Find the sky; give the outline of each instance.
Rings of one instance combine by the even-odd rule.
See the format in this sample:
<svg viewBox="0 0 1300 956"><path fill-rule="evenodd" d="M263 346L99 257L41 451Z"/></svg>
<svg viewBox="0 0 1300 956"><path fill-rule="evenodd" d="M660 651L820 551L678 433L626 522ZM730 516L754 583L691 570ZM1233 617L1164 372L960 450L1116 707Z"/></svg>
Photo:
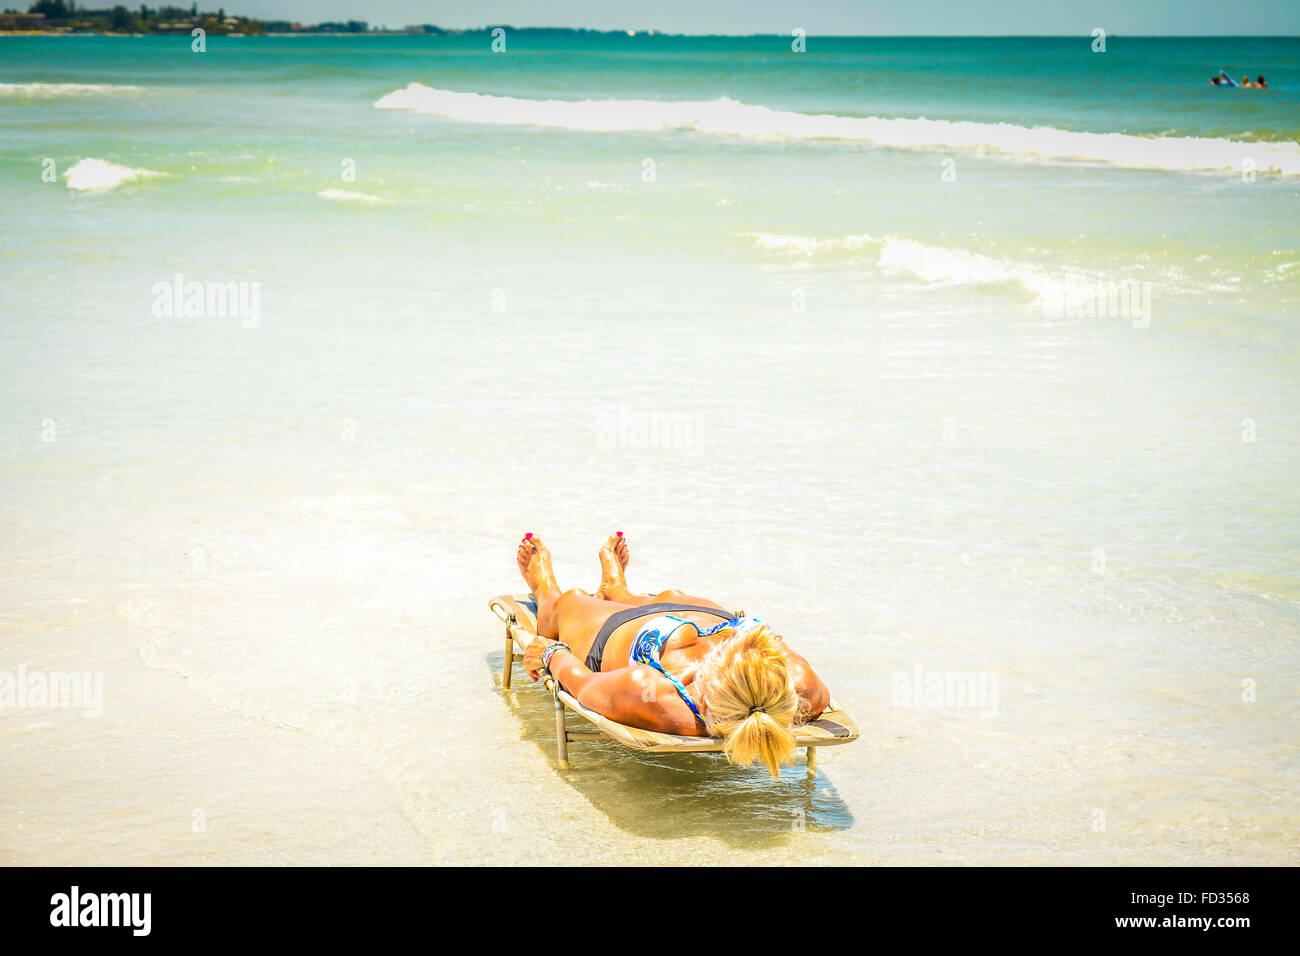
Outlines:
<svg viewBox="0 0 1300 956"><path fill-rule="evenodd" d="M951 0L803 0L470 0L203 0L202 8L223 6L228 13L305 22L358 19L393 28L423 22L456 29L502 23L517 26L558 26L719 34L787 34L797 26L814 35L1088 35L1096 26L1118 35L1300 35L1300 0Z"/></svg>

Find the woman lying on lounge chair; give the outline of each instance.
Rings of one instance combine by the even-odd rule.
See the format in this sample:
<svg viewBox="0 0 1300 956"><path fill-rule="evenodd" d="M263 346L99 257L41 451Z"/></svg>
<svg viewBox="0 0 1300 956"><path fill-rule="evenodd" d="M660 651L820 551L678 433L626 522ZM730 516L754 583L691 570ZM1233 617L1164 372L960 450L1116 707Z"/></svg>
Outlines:
<svg viewBox="0 0 1300 956"><path fill-rule="evenodd" d="M648 730L690 736L722 736L725 752L731 762L747 765L759 760L776 777L782 763L791 762L796 746L792 727L818 717L827 707L830 693L805 659L788 648L777 634L753 617L735 617L715 602L671 590L648 596L629 593L624 574L630 557L626 541L620 531L611 536L599 553L603 579L595 595L576 589L561 591L552 572L550 552L535 534L526 534L519 547L516 561L537 605L537 637L525 650L523 664L534 681L544 667L584 706L619 723Z"/></svg>

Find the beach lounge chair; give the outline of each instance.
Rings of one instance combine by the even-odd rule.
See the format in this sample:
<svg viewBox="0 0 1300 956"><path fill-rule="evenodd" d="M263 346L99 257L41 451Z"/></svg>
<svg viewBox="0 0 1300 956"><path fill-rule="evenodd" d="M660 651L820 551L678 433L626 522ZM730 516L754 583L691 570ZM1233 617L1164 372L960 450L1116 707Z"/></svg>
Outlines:
<svg viewBox="0 0 1300 956"><path fill-rule="evenodd" d="M722 738L675 735L645 730L618 723L583 706L546 671L542 672L542 682L554 700L559 769L569 770L568 743L609 738L634 749L651 752L722 752ZM524 648L536 637L536 602L529 596L502 595L492 599L488 606L506 626L502 688L508 691L512 685L513 664L522 660ZM849 743L857 739L860 734L855 723L832 699L826 711L817 719L796 729L797 744L805 749L808 776L815 774L817 747ZM595 726L596 731L576 731L568 728L566 709L581 716Z"/></svg>

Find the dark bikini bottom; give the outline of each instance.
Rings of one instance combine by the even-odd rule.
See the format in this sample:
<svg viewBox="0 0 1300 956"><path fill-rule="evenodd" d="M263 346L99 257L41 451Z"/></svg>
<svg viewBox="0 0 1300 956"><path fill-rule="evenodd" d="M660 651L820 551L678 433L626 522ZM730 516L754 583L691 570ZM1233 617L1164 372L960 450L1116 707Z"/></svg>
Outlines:
<svg viewBox="0 0 1300 956"><path fill-rule="evenodd" d="M672 603L660 603L628 608L614 613L604 623L592 644L584 663L588 669L594 672L601 672L604 650L611 634L620 626L635 619L665 613L684 611L705 613L729 620L734 616L729 612L714 608Z"/></svg>

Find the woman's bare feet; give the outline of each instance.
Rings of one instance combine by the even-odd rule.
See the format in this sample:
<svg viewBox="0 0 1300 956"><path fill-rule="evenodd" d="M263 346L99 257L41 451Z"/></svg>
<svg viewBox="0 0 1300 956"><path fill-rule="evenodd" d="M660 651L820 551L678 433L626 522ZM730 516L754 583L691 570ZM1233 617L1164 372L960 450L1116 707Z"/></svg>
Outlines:
<svg viewBox="0 0 1300 956"><path fill-rule="evenodd" d="M626 539L621 532L614 532L600 549L599 558L602 573L600 586L594 595L605 600L625 601L629 595L625 578L625 572L630 560L630 553Z"/></svg>
<svg viewBox="0 0 1300 956"><path fill-rule="evenodd" d="M521 541L517 553L517 564L531 594L536 598L559 593L559 588L553 573L549 550L537 535L528 532Z"/></svg>

